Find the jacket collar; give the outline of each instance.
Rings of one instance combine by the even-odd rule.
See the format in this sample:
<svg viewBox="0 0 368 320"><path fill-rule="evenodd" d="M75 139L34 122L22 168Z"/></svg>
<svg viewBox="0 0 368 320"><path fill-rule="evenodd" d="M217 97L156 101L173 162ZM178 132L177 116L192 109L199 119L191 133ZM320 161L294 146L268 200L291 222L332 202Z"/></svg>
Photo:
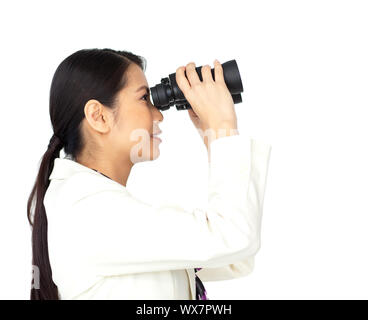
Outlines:
<svg viewBox="0 0 368 320"><path fill-rule="evenodd" d="M63 159L59 157L54 159L54 166L49 178L52 181L69 180L67 179L73 177L73 186L78 189L75 191L76 195L83 196L94 193L102 191L113 190L122 191L126 194L131 196L131 194L126 187L116 181L109 178L94 170L79 163L70 157L66 155Z"/></svg>
<svg viewBox="0 0 368 320"><path fill-rule="evenodd" d="M100 175L100 174L92 169L85 166L68 157L62 158L58 157L60 158L55 158L54 162L54 166L51 174L49 178L50 180L57 179L65 179L75 174L75 173L84 172L88 172L95 175Z"/></svg>

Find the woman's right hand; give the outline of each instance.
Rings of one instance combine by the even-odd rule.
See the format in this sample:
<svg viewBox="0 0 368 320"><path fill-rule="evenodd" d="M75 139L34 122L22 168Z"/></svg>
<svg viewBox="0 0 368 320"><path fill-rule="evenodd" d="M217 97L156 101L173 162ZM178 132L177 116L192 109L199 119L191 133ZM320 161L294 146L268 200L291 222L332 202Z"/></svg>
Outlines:
<svg viewBox="0 0 368 320"><path fill-rule="evenodd" d="M233 100L224 80L222 65L215 59L214 66L215 81L212 77L210 65L202 66L201 71L203 81L200 81L193 62L187 64L186 67L182 66L176 70L176 80L178 85L185 97L192 107L192 110L188 109L188 113L194 125L200 132L203 139L207 129L212 129L215 136L210 137L214 139L224 135L231 135L237 133L237 120ZM208 141L204 141L207 147L208 147ZM185 78L184 70L187 76Z"/></svg>

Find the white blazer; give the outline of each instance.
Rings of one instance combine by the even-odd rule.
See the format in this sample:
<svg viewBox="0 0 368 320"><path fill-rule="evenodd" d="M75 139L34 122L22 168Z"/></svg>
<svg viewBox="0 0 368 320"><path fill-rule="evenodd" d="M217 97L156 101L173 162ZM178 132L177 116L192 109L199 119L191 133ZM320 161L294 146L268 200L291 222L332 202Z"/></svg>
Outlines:
<svg viewBox="0 0 368 320"><path fill-rule="evenodd" d="M226 280L248 275L254 268L254 257L260 247L261 219L271 145L240 135L222 137L211 142L209 172L208 207L188 211L179 206L169 205L155 206L137 199L122 185L67 157L55 159L50 184L45 195L44 201L48 222L48 248L53 280L58 287L60 299L162 299L195 300L195 267L204 268L196 273L202 281ZM211 293L206 293L211 300Z"/></svg>

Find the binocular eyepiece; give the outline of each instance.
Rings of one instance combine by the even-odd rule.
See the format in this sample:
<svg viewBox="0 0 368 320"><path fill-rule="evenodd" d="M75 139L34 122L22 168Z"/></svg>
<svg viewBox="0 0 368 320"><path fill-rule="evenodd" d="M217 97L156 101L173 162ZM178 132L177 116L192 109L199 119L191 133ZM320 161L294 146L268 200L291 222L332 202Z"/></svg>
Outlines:
<svg viewBox="0 0 368 320"><path fill-rule="evenodd" d="M184 95L178 86L176 80L176 73L171 73L167 78L162 78L160 83L150 88L152 98L154 106L160 110L164 111L175 105L178 110L184 110L192 108L186 99ZM243 92L243 87L238 67L235 60L231 60L222 64L224 78L226 85L232 96L234 104L242 102L241 92ZM195 68L201 82L202 81L201 66ZM214 80L215 80L214 69L212 67L211 73Z"/></svg>

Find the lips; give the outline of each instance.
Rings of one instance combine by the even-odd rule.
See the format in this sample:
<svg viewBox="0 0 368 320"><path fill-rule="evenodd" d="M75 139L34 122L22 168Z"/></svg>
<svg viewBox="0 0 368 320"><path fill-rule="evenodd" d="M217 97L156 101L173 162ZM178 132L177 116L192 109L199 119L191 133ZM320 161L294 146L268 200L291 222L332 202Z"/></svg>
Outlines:
<svg viewBox="0 0 368 320"><path fill-rule="evenodd" d="M152 137L156 137L160 134L162 133L161 129L160 131L155 132L152 134L151 135Z"/></svg>
<svg viewBox="0 0 368 320"><path fill-rule="evenodd" d="M159 135L163 132L160 130L161 131L157 131L152 134L151 133L151 137L154 139L156 139L161 142L163 141L157 136Z"/></svg>

